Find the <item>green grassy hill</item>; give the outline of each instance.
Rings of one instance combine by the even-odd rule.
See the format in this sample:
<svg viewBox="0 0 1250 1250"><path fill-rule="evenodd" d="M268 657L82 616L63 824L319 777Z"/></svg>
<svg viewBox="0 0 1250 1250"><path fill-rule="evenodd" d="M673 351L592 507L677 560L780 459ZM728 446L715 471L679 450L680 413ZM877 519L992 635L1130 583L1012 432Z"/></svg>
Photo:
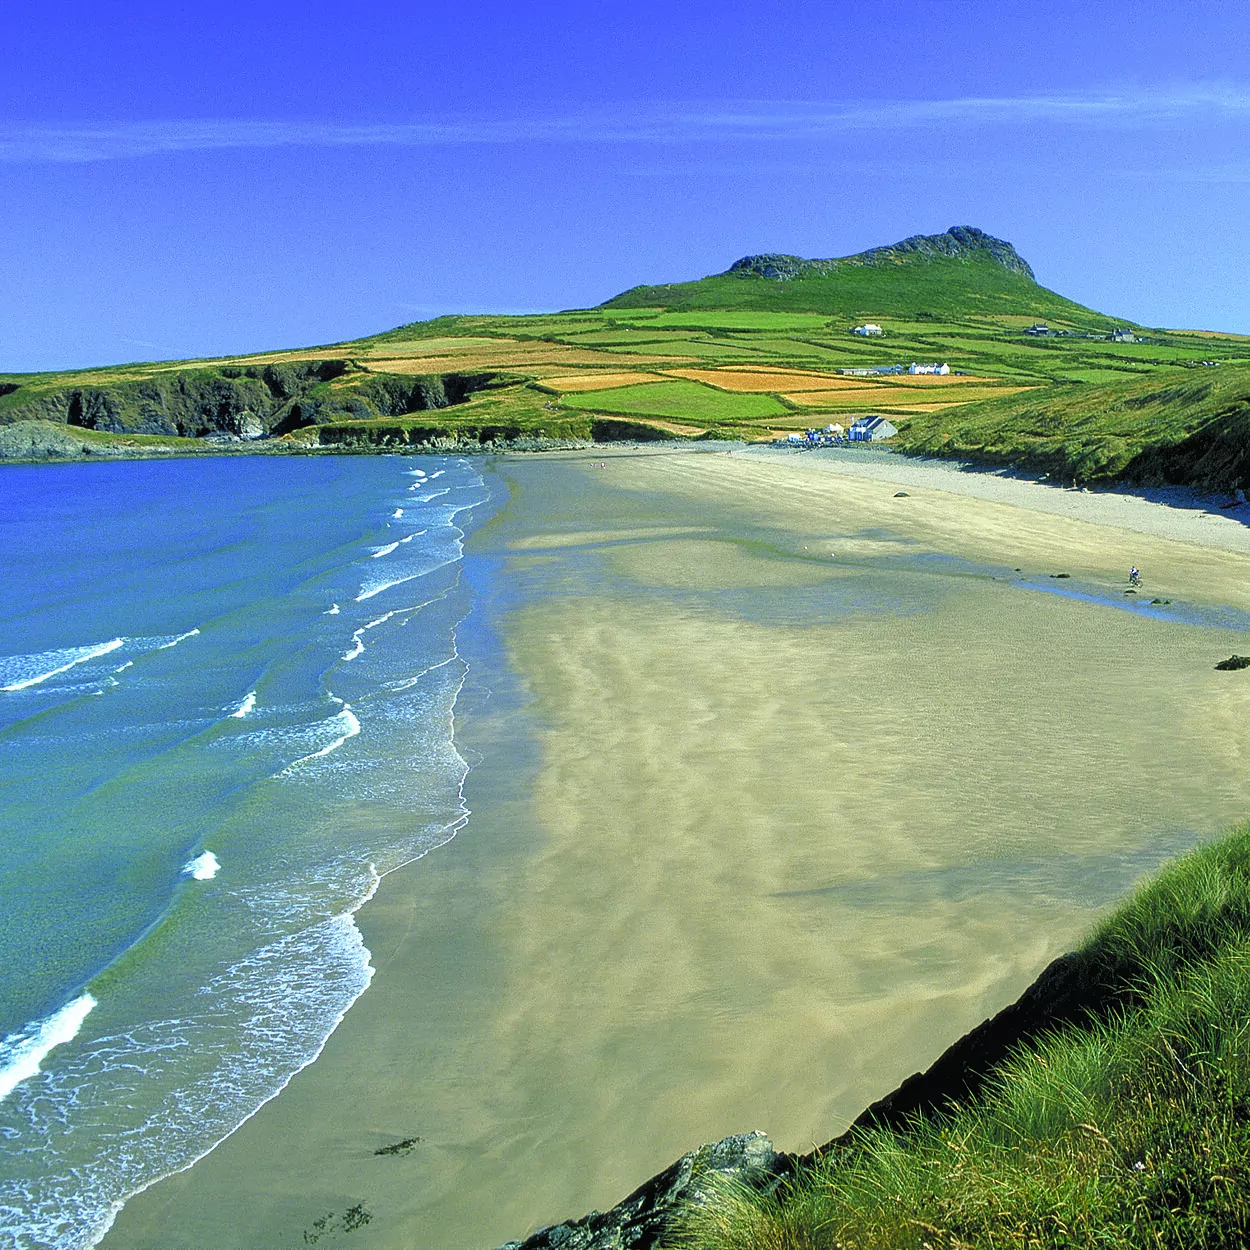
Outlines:
<svg viewBox="0 0 1250 1250"><path fill-rule="evenodd" d="M1250 468L1243 450L1250 421L1250 337L1144 329L1099 314L1043 288L1011 244L967 226L838 259L813 261L781 254L753 255L702 281L634 288L596 308L540 315L442 317L342 343L227 359L139 364L58 373L0 375L0 458L403 447L542 446L561 442L629 438L772 438L869 414L886 414L899 429L900 450L1022 464L1090 482L1123 476L1217 487L1250 486ZM946 362L953 373L941 378L874 373L916 362ZM882 328L880 336L858 337L854 327L869 320ZM1132 343L1112 338L1115 327L1132 329Z"/></svg>
<svg viewBox="0 0 1250 1250"><path fill-rule="evenodd" d="M938 413L918 413L909 420L898 443L912 453L957 457L988 463L1015 464L1085 482L1120 480L1183 484L1216 490L1250 482L1250 364L1213 369L1158 368L1148 374L1099 385L1059 384L983 400Z"/></svg>
<svg viewBox="0 0 1250 1250"><path fill-rule="evenodd" d="M736 309L818 313L850 320L949 318L1001 314L1030 317L1070 329L1105 329L1108 318L1037 285L1031 270L1010 244L970 227L953 227L942 236L917 236L902 243L839 259L809 260L777 253L745 257L723 273L690 282L633 288L605 303L604 308L662 307L673 310Z"/></svg>

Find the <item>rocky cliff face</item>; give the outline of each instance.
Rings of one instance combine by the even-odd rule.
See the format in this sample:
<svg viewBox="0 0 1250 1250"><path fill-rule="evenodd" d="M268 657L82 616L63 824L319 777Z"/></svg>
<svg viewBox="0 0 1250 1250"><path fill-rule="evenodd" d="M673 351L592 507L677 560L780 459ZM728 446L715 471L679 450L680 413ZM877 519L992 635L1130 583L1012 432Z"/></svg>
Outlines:
<svg viewBox="0 0 1250 1250"><path fill-rule="evenodd" d="M170 435L196 438L215 435L247 439L287 433L300 427L350 419L373 419L453 406L493 381L493 374L459 374L415 376L367 372L342 359L249 366L232 366L161 373L150 378L102 386L31 390L10 383L0 394L0 425L36 420L110 433Z"/></svg>
<svg viewBox="0 0 1250 1250"><path fill-rule="evenodd" d="M784 254L763 254L744 257L733 264L726 273L749 275L784 281L798 278L829 275L842 266L871 266L897 262L901 260L941 257L960 259L978 256L987 258L1011 272L1035 281L1032 269L1011 244L970 226L953 226L943 234L912 236L898 243L872 249L852 256L835 259L807 259Z"/></svg>

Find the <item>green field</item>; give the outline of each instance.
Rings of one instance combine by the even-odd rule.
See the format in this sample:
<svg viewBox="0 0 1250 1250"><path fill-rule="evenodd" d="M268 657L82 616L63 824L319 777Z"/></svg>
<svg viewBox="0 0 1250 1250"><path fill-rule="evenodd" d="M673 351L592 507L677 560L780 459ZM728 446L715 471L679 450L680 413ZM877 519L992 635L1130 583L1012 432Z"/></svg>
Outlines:
<svg viewBox="0 0 1250 1250"><path fill-rule="evenodd" d="M743 422L757 422L770 417L788 415L791 410L769 394L733 394L689 381L673 380L564 395L563 402L565 406L586 411L657 417L700 424Z"/></svg>

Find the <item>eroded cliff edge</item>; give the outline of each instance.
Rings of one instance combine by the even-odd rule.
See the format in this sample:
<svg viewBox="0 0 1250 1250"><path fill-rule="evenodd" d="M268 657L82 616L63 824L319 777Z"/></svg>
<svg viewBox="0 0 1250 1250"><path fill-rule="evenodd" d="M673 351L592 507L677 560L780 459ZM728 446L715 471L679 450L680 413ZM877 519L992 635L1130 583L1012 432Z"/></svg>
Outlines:
<svg viewBox="0 0 1250 1250"><path fill-rule="evenodd" d="M845 1149L857 1127L874 1124L900 1129L916 1114L940 1111L946 1104L975 1094L998 1065L1016 1048L1066 1024L1104 1016L1125 999L1109 986L1085 953L1068 953L1054 960L1015 1002L982 1023L948 1048L928 1070L915 1074L864 1111L847 1131L806 1156L777 1151L763 1132L741 1134L693 1150L650 1179L613 1208L542 1229L523 1240L508 1242L498 1250L651 1250L660 1245L672 1216L685 1205L705 1201L709 1181L724 1175L768 1193L818 1156Z"/></svg>

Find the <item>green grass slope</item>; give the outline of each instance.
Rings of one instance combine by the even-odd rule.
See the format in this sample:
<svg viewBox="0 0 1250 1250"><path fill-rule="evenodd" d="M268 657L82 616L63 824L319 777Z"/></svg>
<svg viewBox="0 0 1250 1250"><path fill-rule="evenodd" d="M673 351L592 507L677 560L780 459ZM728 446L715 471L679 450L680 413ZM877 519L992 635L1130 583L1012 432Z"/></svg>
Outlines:
<svg viewBox="0 0 1250 1250"><path fill-rule="evenodd" d="M771 1195L723 1185L712 1203L689 1211L666 1245L693 1250L1034 1250L1109 1247L1215 1250L1250 1244L1250 825L1173 864L1101 924L1079 953L1110 1008L1023 1045L1001 1064L979 1095L899 1129L860 1129Z"/></svg>
<svg viewBox="0 0 1250 1250"><path fill-rule="evenodd" d="M1210 489L1230 488L1250 481L1250 365L1208 369L1163 368L1103 385L1061 384L988 399L934 413L917 413L909 418L898 441L899 448L914 453L959 457L982 462L1012 463L1086 482L1128 480L1143 483L1182 483Z"/></svg>

